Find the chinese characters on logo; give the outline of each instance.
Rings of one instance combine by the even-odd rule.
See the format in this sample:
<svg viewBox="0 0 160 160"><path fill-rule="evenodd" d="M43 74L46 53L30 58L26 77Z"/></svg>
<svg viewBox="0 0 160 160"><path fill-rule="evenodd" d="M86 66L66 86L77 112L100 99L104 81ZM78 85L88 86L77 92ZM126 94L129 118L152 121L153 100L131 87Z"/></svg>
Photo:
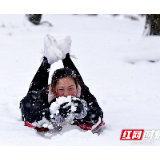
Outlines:
<svg viewBox="0 0 160 160"><path fill-rule="evenodd" d="M144 129L123 129L121 135L120 140L135 140L150 139L160 139L160 130L155 131L155 130L144 131Z"/></svg>

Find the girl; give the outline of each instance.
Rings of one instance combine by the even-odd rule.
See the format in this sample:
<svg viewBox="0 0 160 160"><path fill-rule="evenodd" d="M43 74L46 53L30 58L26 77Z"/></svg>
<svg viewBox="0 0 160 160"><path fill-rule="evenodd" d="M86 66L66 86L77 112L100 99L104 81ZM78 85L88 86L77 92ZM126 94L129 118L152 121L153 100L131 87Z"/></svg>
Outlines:
<svg viewBox="0 0 160 160"><path fill-rule="evenodd" d="M78 126L82 129L87 130L91 130L93 133L98 132L102 129L105 123L103 121L103 113L95 97L90 93L89 88L85 85L83 80L80 74L72 61L70 57L70 52L71 40L69 36L62 40L58 43L53 37L47 34L44 39L44 54L43 60L30 85L29 90L27 94L20 102L20 107L22 115L22 119L28 127L32 127L39 131L57 130L55 129L61 130L63 125L67 123ZM58 60L62 60L64 68L58 69L54 72L52 77L51 84L48 85L49 71L51 64L58 61ZM65 97L70 99L70 102L65 102L59 105L58 109L58 113L53 112L52 105L60 97ZM72 120L68 122L68 118L72 116ZM73 111L72 106L75 106Z"/></svg>

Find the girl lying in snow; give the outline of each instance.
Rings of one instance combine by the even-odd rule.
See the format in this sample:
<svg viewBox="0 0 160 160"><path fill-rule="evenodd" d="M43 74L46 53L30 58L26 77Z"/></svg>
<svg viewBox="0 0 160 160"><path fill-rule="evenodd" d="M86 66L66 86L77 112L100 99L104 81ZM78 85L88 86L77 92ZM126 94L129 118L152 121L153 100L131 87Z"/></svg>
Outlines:
<svg viewBox="0 0 160 160"><path fill-rule="evenodd" d="M89 88L85 85L81 76L77 69L73 63L70 57L70 52L71 40L69 36L62 40L58 43L54 38L47 34L44 39L44 54L43 60L39 68L30 85L29 90L27 94L20 102L20 107L22 115L22 119L27 127L32 127L39 131L57 130L61 130L63 125L67 124L67 123L78 126L84 130L91 130L93 133L98 132L103 128L105 124L103 121L103 113L97 102L96 98L90 93ZM62 60L64 68L58 69L54 72L52 78L51 83L52 84L48 85L49 71L51 64L58 61L58 60Z"/></svg>

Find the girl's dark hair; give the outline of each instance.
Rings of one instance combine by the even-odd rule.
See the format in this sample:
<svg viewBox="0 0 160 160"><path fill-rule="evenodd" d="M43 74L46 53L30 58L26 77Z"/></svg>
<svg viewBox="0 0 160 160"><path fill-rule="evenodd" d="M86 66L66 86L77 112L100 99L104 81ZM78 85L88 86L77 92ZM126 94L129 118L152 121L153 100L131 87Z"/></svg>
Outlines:
<svg viewBox="0 0 160 160"><path fill-rule="evenodd" d="M60 79L65 77L69 77L73 78L74 81L76 85L77 88L79 83L80 85L80 81L78 75L75 74L77 73L73 70L69 68L65 68L67 67L58 69L55 71L54 72L52 76L51 83L52 91L55 92L55 88L58 80L60 80Z"/></svg>

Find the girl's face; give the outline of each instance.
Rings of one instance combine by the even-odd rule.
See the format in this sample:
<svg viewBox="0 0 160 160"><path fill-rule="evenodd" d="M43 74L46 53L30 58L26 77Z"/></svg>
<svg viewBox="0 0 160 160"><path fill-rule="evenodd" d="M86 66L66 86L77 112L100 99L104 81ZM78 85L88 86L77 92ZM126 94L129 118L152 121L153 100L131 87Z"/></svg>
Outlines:
<svg viewBox="0 0 160 160"><path fill-rule="evenodd" d="M74 79L69 77L64 77L57 81L56 88L55 86L56 95L57 99L59 97L65 96L64 97L70 96L68 95L76 97L77 95L77 89Z"/></svg>

